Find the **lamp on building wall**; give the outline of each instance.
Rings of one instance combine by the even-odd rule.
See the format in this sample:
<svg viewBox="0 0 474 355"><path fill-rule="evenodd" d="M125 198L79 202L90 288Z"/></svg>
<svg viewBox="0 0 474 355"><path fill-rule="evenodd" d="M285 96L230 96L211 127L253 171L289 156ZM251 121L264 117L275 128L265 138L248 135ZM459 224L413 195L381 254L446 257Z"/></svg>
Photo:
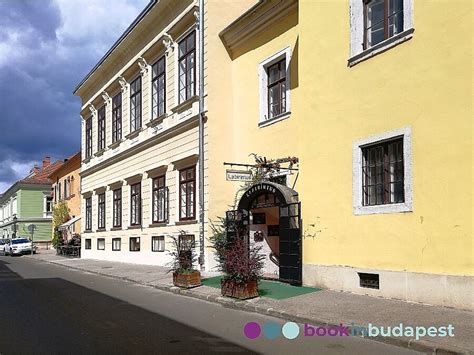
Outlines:
<svg viewBox="0 0 474 355"><path fill-rule="evenodd" d="M17 219L18 221L16 214L13 217L13 238L16 238L17 228Z"/></svg>

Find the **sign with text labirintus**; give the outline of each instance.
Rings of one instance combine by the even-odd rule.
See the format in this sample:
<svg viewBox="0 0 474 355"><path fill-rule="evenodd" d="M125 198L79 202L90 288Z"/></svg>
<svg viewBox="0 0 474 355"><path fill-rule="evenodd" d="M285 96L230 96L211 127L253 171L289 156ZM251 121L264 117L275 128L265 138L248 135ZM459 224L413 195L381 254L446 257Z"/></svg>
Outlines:
<svg viewBox="0 0 474 355"><path fill-rule="evenodd" d="M252 181L252 173L251 171L243 170L231 170L227 169L226 172L226 180L229 181L236 181L247 182Z"/></svg>

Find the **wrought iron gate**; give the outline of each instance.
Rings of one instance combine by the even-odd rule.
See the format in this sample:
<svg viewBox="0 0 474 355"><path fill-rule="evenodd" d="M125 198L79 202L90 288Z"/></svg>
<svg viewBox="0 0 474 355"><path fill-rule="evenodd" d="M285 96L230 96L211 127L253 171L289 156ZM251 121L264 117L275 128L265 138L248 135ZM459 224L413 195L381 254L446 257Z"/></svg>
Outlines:
<svg viewBox="0 0 474 355"><path fill-rule="evenodd" d="M280 215L279 258L279 276L280 280L291 284L298 285L302 285L302 245L301 222L301 202L280 205Z"/></svg>

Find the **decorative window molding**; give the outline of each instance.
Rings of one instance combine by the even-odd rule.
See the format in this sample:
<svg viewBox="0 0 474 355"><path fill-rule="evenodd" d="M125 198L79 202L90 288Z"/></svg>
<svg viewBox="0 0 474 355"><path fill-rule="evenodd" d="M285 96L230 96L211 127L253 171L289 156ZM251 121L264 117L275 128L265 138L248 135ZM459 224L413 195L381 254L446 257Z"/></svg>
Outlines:
<svg viewBox="0 0 474 355"><path fill-rule="evenodd" d="M413 212L413 192L412 169L412 134L411 127L408 126L403 128L387 132L356 141L353 145L353 213L357 215L379 214L390 213ZM362 149L367 146L393 139L402 137L403 141L404 179L404 203L398 203L363 206L362 181Z"/></svg>
<svg viewBox="0 0 474 355"><path fill-rule="evenodd" d="M260 110L259 125L260 127L280 121L289 117L291 110L291 93L290 86L291 78L290 74L291 52L291 47L288 46L258 64L259 88L259 94ZM285 110L276 116L270 117L268 106L269 108L268 82L269 84L268 75L268 68L285 59Z"/></svg>
<svg viewBox="0 0 474 355"><path fill-rule="evenodd" d="M403 0L403 29L400 30L392 36L370 47L364 48L366 43L365 36L365 27L366 5L370 1L356 0L350 0L350 57L347 65L352 66L360 62L370 58L412 38L414 30L413 27L413 0Z"/></svg>

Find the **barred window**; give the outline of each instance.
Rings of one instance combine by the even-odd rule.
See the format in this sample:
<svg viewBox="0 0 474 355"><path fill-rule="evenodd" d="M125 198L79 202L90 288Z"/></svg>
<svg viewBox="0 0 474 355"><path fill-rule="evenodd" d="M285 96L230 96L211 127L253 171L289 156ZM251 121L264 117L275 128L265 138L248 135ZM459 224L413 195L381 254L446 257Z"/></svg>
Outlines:
<svg viewBox="0 0 474 355"><path fill-rule="evenodd" d="M98 195L98 229L105 229L105 210L106 206L105 197L105 192Z"/></svg>
<svg viewBox="0 0 474 355"><path fill-rule="evenodd" d="M161 57L152 67L152 119L162 116L165 112L165 87L166 83L165 78L165 57Z"/></svg>
<svg viewBox="0 0 474 355"><path fill-rule="evenodd" d="M118 228L116 227L121 227L122 223L122 189L120 188L113 191L113 227Z"/></svg>
<svg viewBox="0 0 474 355"><path fill-rule="evenodd" d="M131 196L130 209L131 207L130 214L130 223L132 226L141 225L141 183L136 183L138 184L131 185Z"/></svg>
<svg viewBox="0 0 474 355"><path fill-rule="evenodd" d="M105 250L105 238L98 238L97 241L97 250Z"/></svg>
<svg viewBox="0 0 474 355"><path fill-rule="evenodd" d="M195 31L192 31L189 35L179 42L178 48L179 84L179 103L187 100L196 94L196 72L195 63L196 59L195 46Z"/></svg>
<svg viewBox="0 0 474 355"><path fill-rule="evenodd" d="M122 139L122 95L120 91L116 96L113 97L112 102L112 143L114 143Z"/></svg>
<svg viewBox="0 0 474 355"><path fill-rule="evenodd" d="M142 124L141 99L142 101L141 94L141 76L140 76L130 84L130 132L133 132L141 128Z"/></svg>
<svg viewBox="0 0 474 355"><path fill-rule="evenodd" d="M121 238L113 238L112 241L112 251L120 251L121 249Z"/></svg>
<svg viewBox="0 0 474 355"><path fill-rule="evenodd" d="M129 242L130 240L129 250L132 251L140 251L140 237L130 237Z"/></svg>
<svg viewBox="0 0 474 355"><path fill-rule="evenodd" d="M152 190L152 223L162 223L166 221L168 212L167 193L167 187L165 186L166 182L165 179L165 175L158 177L154 178L152 182L153 185Z"/></svg>
<svg viewBox="0 0 474 355"><path fill-rule="evenodd" d="M404 187L404 168L403 145L403 138L398 139L368 146L362 148L362 173L363 205L365 206L386 204L401 203L405 202Z"/></svg>
<svg viewBox="0 0 474 355"><path fill-rule="evenodd" d="M91 248L91 239L87 238L89 239L85 239L85 249L90 250Z"/></svg>
<svg viewBox="0 0 474 355"><path fill-rule="evenodd" d="M152 251L155 252L164 252L165 250L165 240L164 236L153 236L152 239Z"/></svg>

